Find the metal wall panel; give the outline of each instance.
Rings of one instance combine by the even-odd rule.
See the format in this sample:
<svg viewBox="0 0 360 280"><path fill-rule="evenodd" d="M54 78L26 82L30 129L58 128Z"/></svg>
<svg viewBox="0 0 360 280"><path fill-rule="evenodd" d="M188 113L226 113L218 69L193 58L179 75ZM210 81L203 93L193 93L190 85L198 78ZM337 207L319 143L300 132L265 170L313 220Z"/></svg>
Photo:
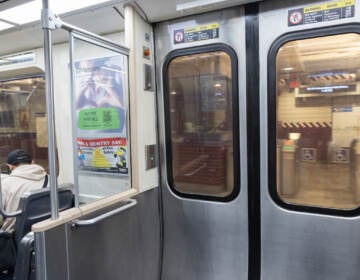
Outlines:
<svg viewBox="0 0 360 280"><path fill-rule="evenodd" d="M68 262L67 253L65 225L61 225L57 227L50 230L45 233L35 233L35 237L36 263L37 263L36 270L37 279L41 280L48 279L57 280L61 280L68 279Z"/></svg>
<svg viewBox="0 0 360 280"><path fill-rule="evenodd" d="M157 188L142 193L135 197L138 203L135 207L124 211L92 227L83 227L73 230L70 224L63 225L60 229L46 232L44 236L46 252L46 265L45 269L48 279L76 280L80 279L105 280L125 279L134 280L158 280L160 276L160 231L159 208L158 202L159 190ZM68 271L69 277L65 279L64 274ZM64 265L68 260L68 266L65 270ZM64 245L66 235L67 246ZM54 240L60 240L59 244ZM67 247L67 252L63 251Z"/></svg>
<svg viewBox="0 0 360 280"><path fill-rule="evenodd" d="M216 280L247 279L248 253L248 229L246 151L246 133L245 58L245 23L243 7L229 9L185 18L159 24L155 28L155 40L157 64L157 74L160 138L160 156L162 180L164 227L164 247L162 280L181 279ZM191 199L185 199L177 196L169 189L166 176L167 172L165 148L164 111L162 68L167 55L174 49L210 44L223 43L233 47L238 57L240 120L240 143L241 151L240 155L241 173L236 175L240 176L241 186L239 197L230 202L214 202ZM208 24L218 22L220 26L219 39L207 40L198 42L173 45L173 31L181 28Z"/></svg>

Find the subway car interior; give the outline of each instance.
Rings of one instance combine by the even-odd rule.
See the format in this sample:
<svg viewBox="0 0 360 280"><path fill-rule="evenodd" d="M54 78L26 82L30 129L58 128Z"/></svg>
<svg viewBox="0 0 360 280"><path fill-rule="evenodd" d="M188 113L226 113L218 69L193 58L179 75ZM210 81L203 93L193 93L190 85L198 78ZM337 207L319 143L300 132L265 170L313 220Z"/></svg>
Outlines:
<svg viewBox="0 0 360 280"><path fill-rule="evenodd" d="M15 218L15 230L0 230L0 280L73 280L84 279L179 280L358 280L360 276L360 87L360 0L97 0L0 0L0 206L1 222ZM17 175L9 167L7 154L16 149L25 150L48 174L44 187L22 193L17 211L10 212L3 194L4 185Z"/></svg>

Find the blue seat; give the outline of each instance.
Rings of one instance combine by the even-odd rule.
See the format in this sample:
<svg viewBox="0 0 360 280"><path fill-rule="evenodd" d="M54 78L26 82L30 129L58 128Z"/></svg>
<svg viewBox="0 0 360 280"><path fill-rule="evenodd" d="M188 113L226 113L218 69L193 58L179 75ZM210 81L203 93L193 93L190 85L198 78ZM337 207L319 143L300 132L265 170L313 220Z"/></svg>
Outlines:
<svg viewBox="0 0 360 280"><path fill-rule="evenodd" d="M49 188L42 189L36 190L24 194L20 201L19 208L21 212L16 218L14 233L0 232L0 262L1 260L0 266L1 272L0 279L12 279L15 272L15 279L19 280L22 279L24 280L33 279L34 275L30 277L31 271L31 262L34 262L34 258L33 254L34 250L34 241L33 234L30 234L32 225L36 223L51 217L50 194ZM74 198L71 186L72 185L69 184L59 187L58 191L59 205L59 210L62 211L73 207L74 203ZM1 248L1 244L10 244L3 248Z"/></svg>

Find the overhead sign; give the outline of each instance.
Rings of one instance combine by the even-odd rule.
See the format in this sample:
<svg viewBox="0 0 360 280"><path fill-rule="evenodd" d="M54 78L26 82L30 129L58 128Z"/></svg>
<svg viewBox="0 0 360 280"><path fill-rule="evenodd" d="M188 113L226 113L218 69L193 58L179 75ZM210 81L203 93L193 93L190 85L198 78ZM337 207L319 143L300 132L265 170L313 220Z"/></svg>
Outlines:
<svg viewBox="0 0 360 280"><path fill-rule="evenodd" d="M343 106L333 106L332 111L332 112L336 113L337 112L351 112L353 111L353 107L350 105L347 105Z"/></svg>
<svg viewBox="0 0 360 280"><path fill-rule="evenodd" d="M211 24L199 26L188 27L175 30L174 31L173 36L174 44L187 43L195 42L198 41L214 39L219 37L219 23L211 23Z"/></svg>
<svg viewBox="0 0 360 280"><path fill-rule="evenodd" d="M341 0L339 1L329 2L329 3L310 6L294 9L288 11L288 26L294 26L306 24L316 23L335 20L347 18L354 17L355 11L355 0Z"/></svg>

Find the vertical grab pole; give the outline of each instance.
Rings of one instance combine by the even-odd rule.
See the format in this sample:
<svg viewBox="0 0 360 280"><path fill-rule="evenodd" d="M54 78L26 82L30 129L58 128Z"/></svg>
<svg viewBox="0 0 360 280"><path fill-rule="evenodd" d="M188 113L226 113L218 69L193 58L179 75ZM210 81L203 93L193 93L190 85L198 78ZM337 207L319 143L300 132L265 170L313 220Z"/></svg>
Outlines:
<svg viewBox="0 0 360 280"><path fill-rule="evenodd" d="M49 162L50 182L50 189L51 211L51 219L56 220L59 216L59 208L57 188L56 169L56 160L55 156L56 152L55 147L56 147L55 134L54 103L53 71L52 50L52 41L51 37L52 33L52 29L50 23L55 20L52 17L49 12L49 5L48 0L42 0L42 25L44 36L44 48L45 70L46 96L47 119L48 137L48 158Z"/></svg>

